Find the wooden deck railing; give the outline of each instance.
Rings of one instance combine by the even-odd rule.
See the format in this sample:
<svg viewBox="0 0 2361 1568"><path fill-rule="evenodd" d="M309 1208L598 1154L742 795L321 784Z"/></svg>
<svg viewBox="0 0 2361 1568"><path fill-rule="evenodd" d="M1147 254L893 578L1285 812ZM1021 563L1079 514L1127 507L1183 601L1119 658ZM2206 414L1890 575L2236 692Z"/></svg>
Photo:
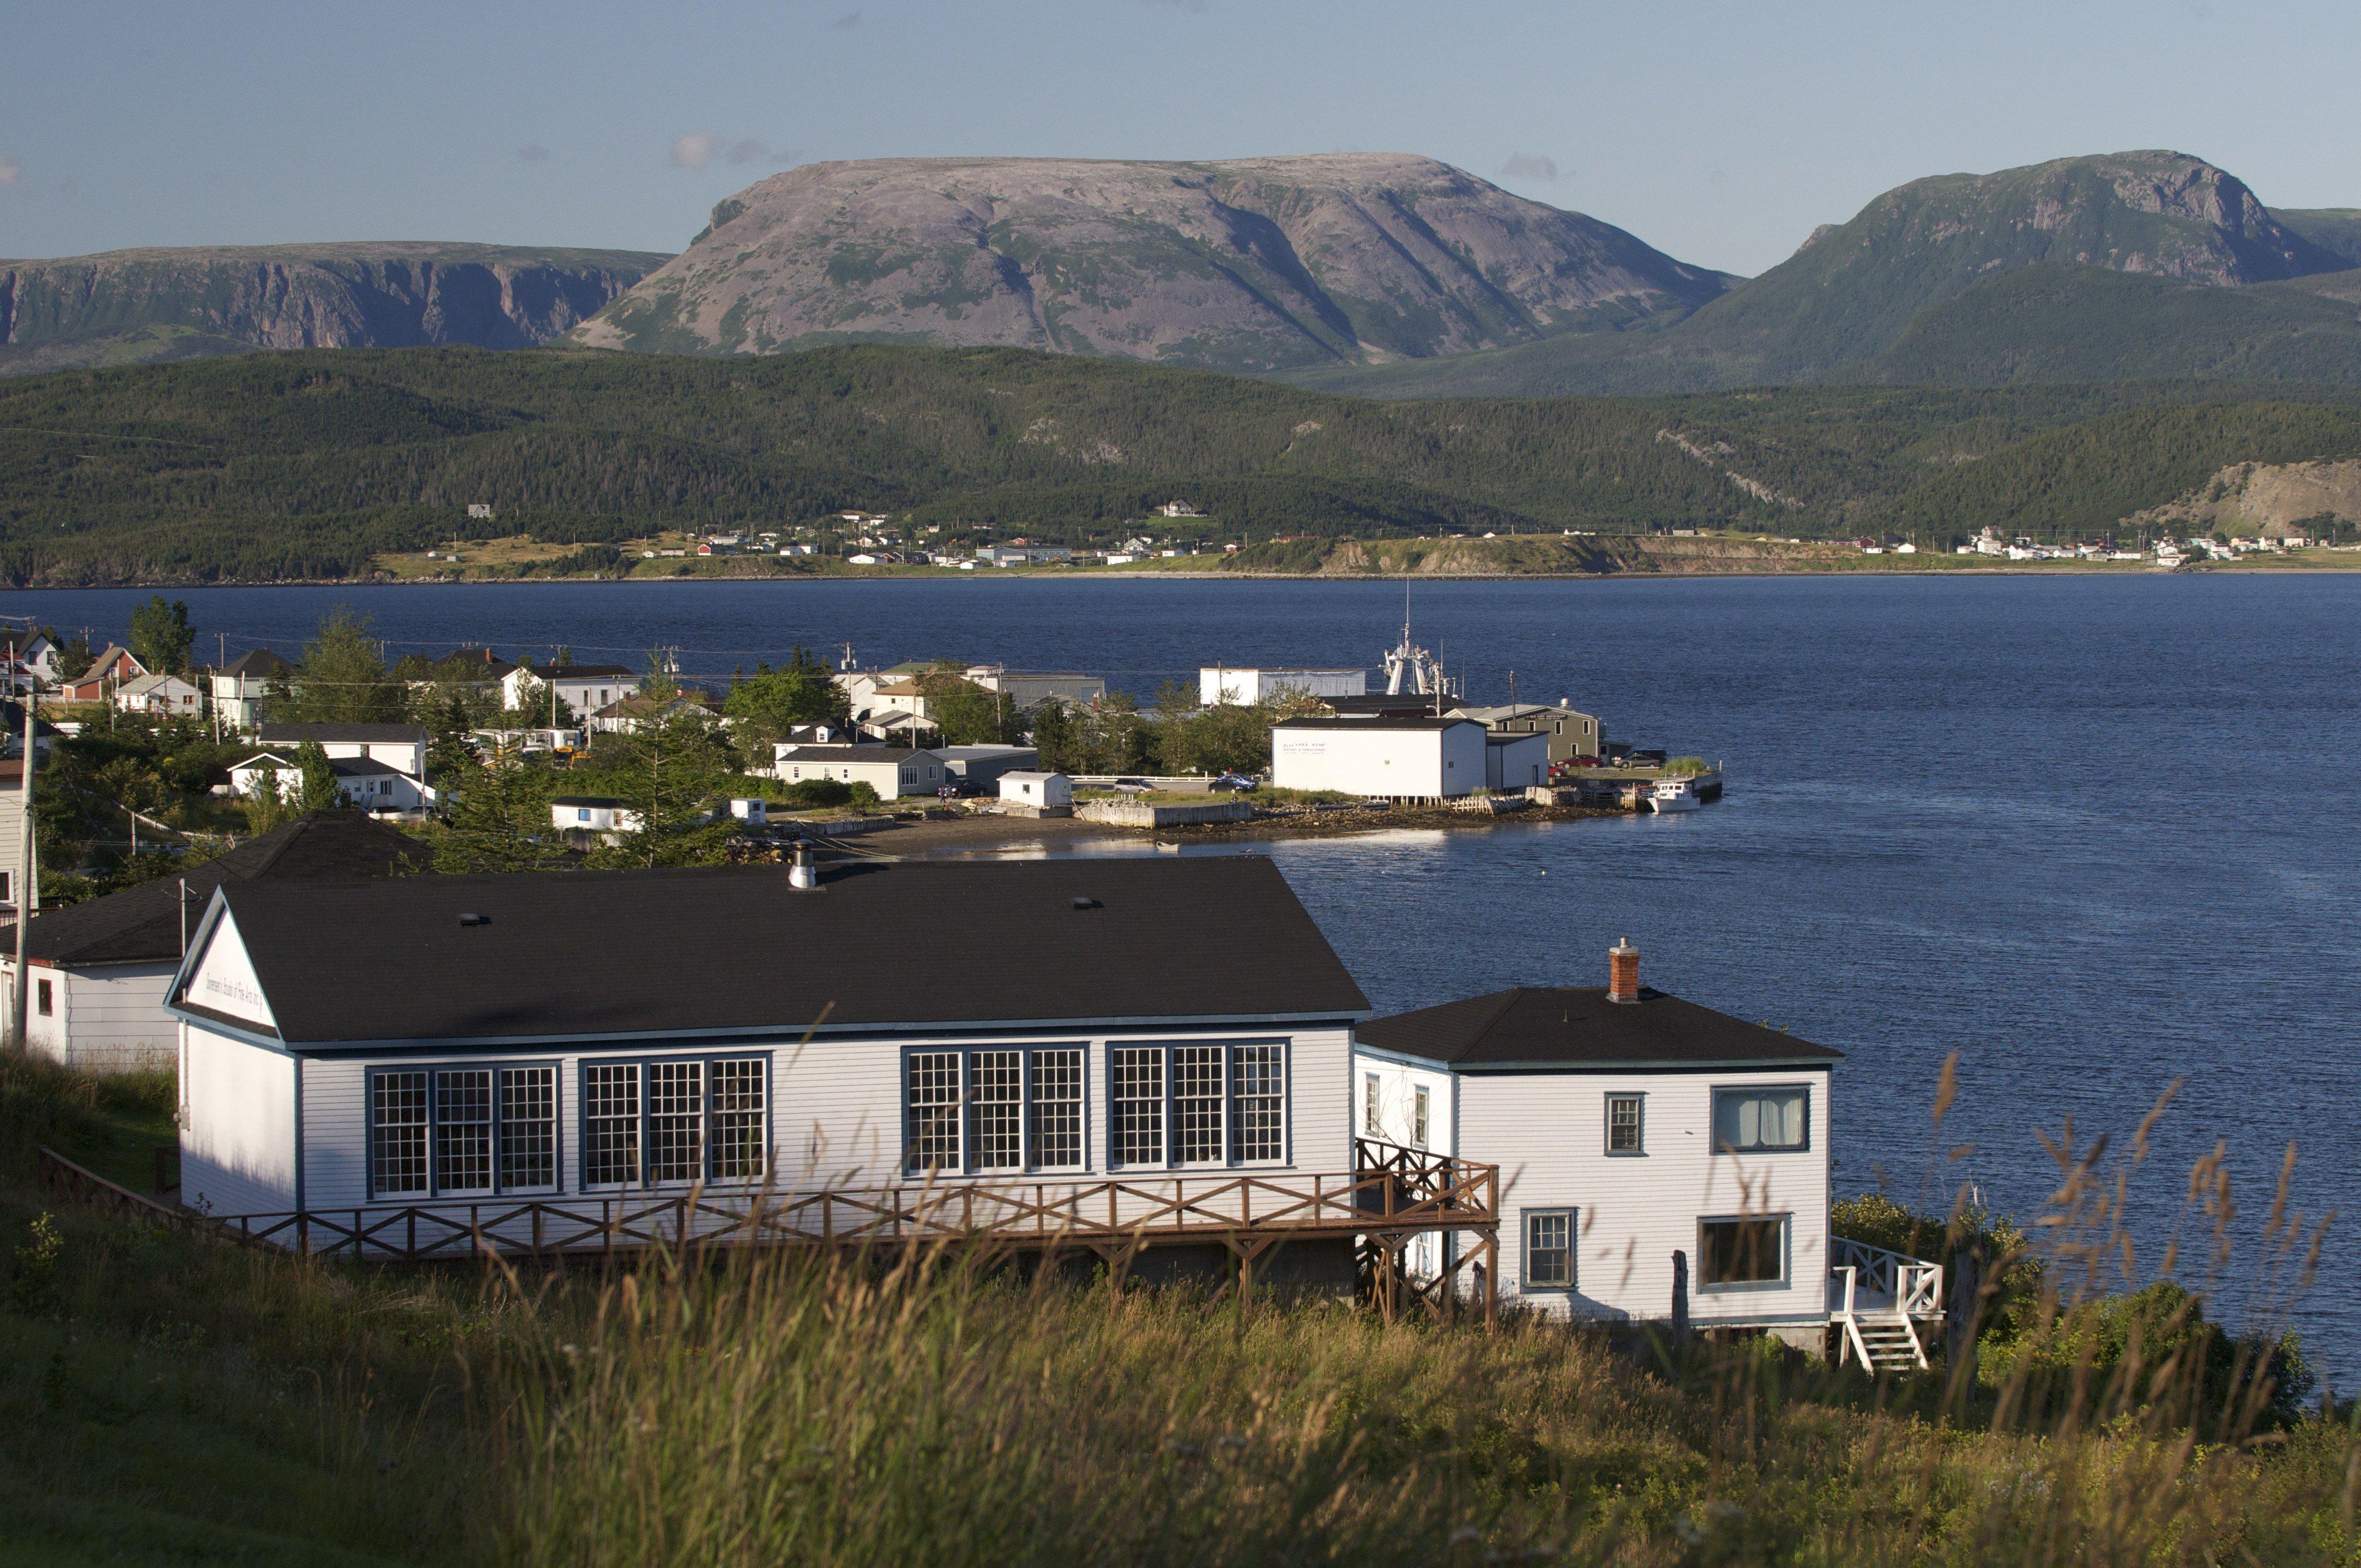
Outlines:
<svg viewBox="0 0 2361 1568"><path fill-rule="evenodd" d="M829 1247L982 1242L1029 1248L1071 1245L1108 1253L1184 1240L1224 1241L1248 1259L1278 1241L1384 1235L1394 1239L1435 1230L1488 1232L1498 1225L1498 1167L1358 1139L1352 1174L1227 1171L1159 1177L1003 1182L960 1179L902 1187L734 1191L698 1189L674 1194L533 1198L203 1216L128 1192L47 1149L40 1151L42 1181L64 1197L285 1250L383 1262L485 1255L555 1255L708 1243Z"/></svg>

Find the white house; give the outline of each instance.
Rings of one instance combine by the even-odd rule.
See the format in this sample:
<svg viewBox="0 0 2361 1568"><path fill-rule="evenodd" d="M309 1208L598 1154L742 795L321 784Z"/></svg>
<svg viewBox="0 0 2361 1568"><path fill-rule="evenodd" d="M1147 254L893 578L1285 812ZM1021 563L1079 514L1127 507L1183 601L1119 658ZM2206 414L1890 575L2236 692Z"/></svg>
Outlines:
<svg viewBox="0 0 2361 1568"><path fill-rule="evenodd" d="M235 730L244 731L258 726L263 718L263 702L271 685L284 682L295 675L295 666L266 647L252 650L211 673L209 680L214 707L223 721Z"/></svg>
<svg viewBox="0 0 2361 1568"><path fill-rule="evenodd" d="M1071 806L1073 799L1071 780L1066 773L1054 772L1012 771L999 775L997 794L1002 801L1037 808Z"/></svg>
<svg viewBox="0 0 2361 1568"><path fill-rule="evenodd" d="M193 717L202 713L202 695L196 686L178 676L167 674L154 674L137 676L115 688L110 700L120 711L174 717Z"/></svg>
<svg viewBox="0 0 2361 1568"><path fill-rule="evenodd" d="M1274 788L1338 792L1377 798L1431 800L1456 797L1487 787L1487 729L1481 723L1459 718L1367 717L1288 719L1272 727Z"/></svg>
<svg viewBox="0 0 2361 1568"><path fill-rule="evenodd" d="M303 1215L383 1222L381 1250L456 1225L456 1246L471 1252L470 1214L515 1245L538 1233L520 1199L598 1215L605 1202L703 1195L699 1223L762 1196L775 1223L799 1223L785 1195L953 1190L978 1214L1020 1186L1026 1202L1097 1201L1085 1219L1146 1220L1183 1184L1235 1205L1241 1173L1253 1173L1266 1204L1279 1183L1356 1168L1349 1085L1353 1027L1367 1003L1279 872L1261 857L881 864L816 875L806 866L382 879L363 883L225 883L197 922L170 1000L186 1028L181 1200L217 1216ZM1334 1240L1290 1242L1298 1266L1349 1282L1355 1212L1330 1216ZM1218 927L1238 959L1215 965L1173 933ZM1205 1225L1213 1266L1237 1277L1221 1224ZM791 960L713 964L718 950L792 956ZM323 941L322 932L371 932L369 941ZM897 951L889 976L869 959Z"/></svg>
<svg viewBox="0 0 2361 1568"><path fill-rule="evenodd" d="M610 797L567 795L553 797L549 805L552 824L569 842L594 839L609 841L639 830L643 817L623 801Z"/></svg>
<svg viewBox="0 0 2361 1568"><path fill-rule="evenodd" d="M436 797L436 792L419 779L390 764L367 756L330 756L329 764L342 803L371 814L401 814L420 811ZM231 788L237 795L257 800L274 788L280 798L291 798L301 791L302 769L293 748L258 752L228 768Z"/></svg>
<svg viewBox="0 0 2361 1568"><path fill-rule="evenodd" d="M1488 789L1510 791L1542 786L1548 783L1551 762L1551 737L1543 732L1521 733L1495 732L1486 737L1486 783Z"/></svg>
<svg viewBox="0 0 2361 1568"><path fill-rule="evenodd" d="M781 742L774 745L774 775L788 783L821 779L868 784L881 799L939 794L950 775L941 759L929 751L879 745L845 746L810 745Z"/></svg>
<svg viewBox="0 0 2361 1568"><path fill-rule="evenodd" d="M509 672L500 682L504 707L516 711L531 706L546 708L553 686L559 699L577 714L591 713L637 691L640 675L623 665L575 665L541 671L523 664Z"/></svg>
<svg viewBox="0 0 2361 1568"><path fill-rule="evenodd" d="M1356 1029L1356 1116L1364 1135L1499 1165L1502 1188L1499 1285L1503 1296L1559 1317L1651 1321L1671 1316L1676 1270L1684 1270L1693 1323L1770 1328L1817 1348L1828 1318L1830 1079L1840 1054L1640 985L1637 950L1623 943L1612 955L1607 988L1526 988L1477 996L1370 1022Z"/></svg>
<svg viewBox="0 0 2361 1568"><path fill-rule="evenodd" d="M180 1022L166 1011L167 993L215 887L226 882L354 879L426 870L427 856L419 842L353 812L307 813L201 864L81 903L40 910L33 916L25 938L31 988L27 1010L29 1049L82 1070L102 1073L172 1068L176 1060ZM14 942L0 940L0 973L13 982Z"/></svg>
<svg viewBox="0 0 2361 1568"><path fill-rule="evenodd" d="M37 630L0 629L0 684L11 696L24 691L37 680L41 691L54 691L66 675L58 662L59 649L48 636Z"/></svg>
<svg viewBox="0 0 2361 1568"><path fill-rule="evenodd" d="M1301 694L1317 697L1366 696L1368 672L1361 669L1277 668L1205 666L1200 670L1200 705L1205 707L1226 705L1251 706L1283 694Z"/></svg>
<svg viewBox="0 0 2361 1568"><path fill-rule="evenodd" d="M256 730L256 740L262 745L287 755L306 742L317 742L331 759L366 759L382 762L415 780L424 778L429 738L423 727L412 724L368 723L343 724L319 723L263 724Z"/></svg>

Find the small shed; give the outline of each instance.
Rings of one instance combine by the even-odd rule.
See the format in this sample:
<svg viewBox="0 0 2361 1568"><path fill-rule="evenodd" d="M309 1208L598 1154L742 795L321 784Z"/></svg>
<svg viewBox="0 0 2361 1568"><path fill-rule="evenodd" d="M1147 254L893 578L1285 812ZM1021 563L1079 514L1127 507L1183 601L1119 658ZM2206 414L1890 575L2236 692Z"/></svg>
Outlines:
<svg viewBox="0 0 2361 1568"><path fill-rule="evenodd" d="M1071 806L1073 799L1072 783L1069 775L1057 772L1010 771L1000 775L998 782L999 798L1004 801L1036 807Z"/></svg>
<svg viewBox="0 0 2361 1568"><path fill-rule="evenodd" d="M735 819L755 827L768 826L768 802L763 797L732 796L728 801L729 814Z"/></svg>

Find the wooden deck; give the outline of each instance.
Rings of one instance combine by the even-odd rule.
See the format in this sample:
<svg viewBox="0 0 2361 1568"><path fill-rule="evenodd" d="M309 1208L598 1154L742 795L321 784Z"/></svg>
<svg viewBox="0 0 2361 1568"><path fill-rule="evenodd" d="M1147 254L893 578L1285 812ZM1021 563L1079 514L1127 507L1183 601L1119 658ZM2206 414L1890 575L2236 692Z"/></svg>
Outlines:
<svg viewBox="0 0 2361 1568"><path fill-rule="evenodd" d="M708 1245L817 1250L985 1245L1016 1251L1089 1250L1120 1274L1143 1249L1181 1244L1219 1244L1236 1259L1240 1289L1251 1289L1255 1266L1272 1247L1292 1241L1342 1241L1355 1245L1363 1288L1388 1317L1414 1300L1440 1310L1455 1299L1461 1271L1475 1269L1472 1291L1489 1321L1497 1303L1498 1167L1357 1138L1352 1173L1208 1172L1159 1177L1004 1181L964 1179L899 1187L738 1191L695 1189L674 1194L478 1201L206 1216L132 1193L43 1148L41 1181L60 1196L239 1243L303 1255L395 1263L500 1256L548 1260ZM1419 1234L1466 1233L1474 1241L1435 1280L1411 1282L1402 1266L1403 1248Z"/></svg>

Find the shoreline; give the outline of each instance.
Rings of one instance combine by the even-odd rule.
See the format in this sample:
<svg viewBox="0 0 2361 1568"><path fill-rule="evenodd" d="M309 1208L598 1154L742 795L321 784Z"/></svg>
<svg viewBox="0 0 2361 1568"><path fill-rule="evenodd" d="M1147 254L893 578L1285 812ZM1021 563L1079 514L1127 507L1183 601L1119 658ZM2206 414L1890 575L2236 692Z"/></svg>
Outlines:
<svg viewBox="0 0 2361 1568"><path fill-rule="evenodd" d="M906 822L846 841L852 850L840 858L848 864L873 858L895 860L1017 853L1050 845L1098 840L1147 850L1195 843L1243 843L1354 837L1404 830L1474 830L1517 824L1555 824L1631 817L1634 813L1604 807L1539 807L1503 815L1427 808L1324 812L1302 817L1261 817L1236 823L1137 828L1078 818L1041 818L980 815Z"/></svg>
<svg viewBox="0 0 2361 1568"><path fill-rule="evenodd" d="M908 573L520 578L143 579L106 583L7 585L0 594L269 588L363 588L643 587L780 585L812 586L891 582L1041 581L1099 582L1207 582L1237 581L1324 583L1512 582L1673 582L1699 579L1960 577L2289 576L2340 576L2361 571L2361 554L2350 565L2310 564L2284 566L2217 563L2198 567L2164 568L2136 564L1920 567L1877 566L1842 569L1692 570L1660 572L1360 573L1209 571L1098 574L996 568L992 574Z"/></svg>

